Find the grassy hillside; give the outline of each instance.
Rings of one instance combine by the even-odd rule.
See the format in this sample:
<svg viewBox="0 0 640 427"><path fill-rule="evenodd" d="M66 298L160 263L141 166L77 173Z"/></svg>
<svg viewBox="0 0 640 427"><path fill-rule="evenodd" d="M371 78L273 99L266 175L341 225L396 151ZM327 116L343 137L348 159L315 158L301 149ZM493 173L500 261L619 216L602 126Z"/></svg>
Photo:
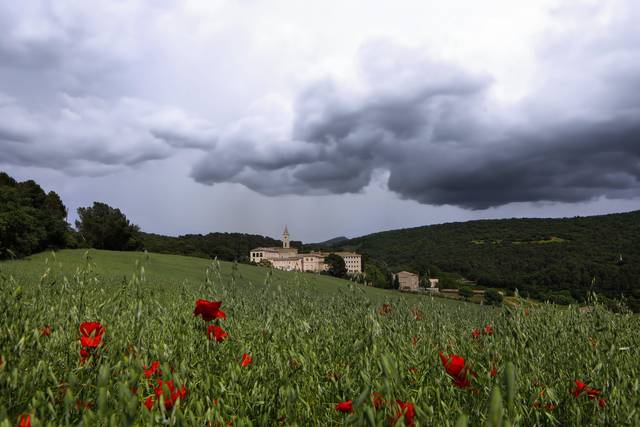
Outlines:
<svg viewBox="0 0 640 427"><path fill-rule="evenodd" d="M209 279L215 283L235 283L240 286L248 284L261 285L267 280L288 288L304 285L312 289L320 295L334 296L345 291L351 284L368 297L378 302L389 302L401 299L415 300L431 297L407 294L358 285L354 285L348 281L327 276L308 273L287 272L244 264L238 264L222 261L216 263L206 259L176 255L136 252L126 252L99 250L69 249L56 252L45 252L15 261L0 261L0 275L14 277L16 281L27 289L34 288L36 283L46 274L46 282L60 281L64 275L69 279L80 269L85 269L89 266L91 273L97 277L102 284L117 287L130 280L133 274L139 274L140 266L144 267L146 286L160 292L169 292L184 285L189 289L195 289L205 283L209 268ZM440 304L463 304L456 301L438 300ZM481 309L475 306L471 310Z"/></svg>
<svg viewBox="0 0 640 427"><path fill-rule="evenodd" d="M500 425L501 417L516 425L638 425L640 359L639 316L613 314L599 307L588 313L546 305L499 309L370 289L326 277L278 272L271 277L261 268L223 263L206 274L207 260L168 255L92 251L88 264L79 250L56 253L55 261L48 253L0 265L0 426L12 426L29 417L31 425L205 425L212 426L301 425L308 426L359 425L411 425L466 426L465 416L471 425ZM209 321L193 315L197 299L221 301L225 317ZM464 358L464 369L453 367L451 354ZM336 411L339 402L351 402L353 412ZM89 334L83 322L92 322L98 333ZM576 392L576 379L586 383L584 390Z"/></svg>
<svg viewBox="0 0 640 427"><path fill-rule="evenodd" d="M591 288L603 296L615 298L624 297L632 308L640 311L640 211L627 213L587 217L556 219L514 219L471 221L462 223L452 223L383 232L351 239L340 244L343 249L357 250L366 256L368 260L386 267L393 271L408 270L422 273L443 271L457 273L483 286L510 289L518 288L522 294L541 299L556 299L560 302L582 301Z"/></svg>

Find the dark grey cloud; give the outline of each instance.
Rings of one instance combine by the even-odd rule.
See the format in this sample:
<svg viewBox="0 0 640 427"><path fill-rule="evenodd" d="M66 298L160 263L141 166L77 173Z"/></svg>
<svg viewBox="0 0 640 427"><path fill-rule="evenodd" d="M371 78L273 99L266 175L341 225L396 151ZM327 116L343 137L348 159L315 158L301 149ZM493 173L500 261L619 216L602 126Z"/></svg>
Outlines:
<svg viewBox="0 0 640 427"><path fill-rule="evenodd" d="M493 100L491 93L494 83L488 76L442 60L437 60L421 51L379 42L364 46L360 56L360 87L356 89L328 80L313 84L299 94L288 142L273 152L257 150L251 143L221 145L193 170L193 178L202 183L236 182L267 195L292 194L355 193L367 186L375 170L388 171L388 188L403 198L434 205L454 205L470 209L484 209L514 202L580 202L602 197L631 198L640 196L640 99L635 94L640 93L640 35L636 23L640 17L640 7L619 1L607 23L590 22L555 33L551 30L540 47L539 71L530 95L508 109ZM558 10L558 15L575 16L576 10ZM591 33L584 34L584 26L590 26ZM240 131L234 137L243 139Z"/></svg>
<svg viewBox="0 0 640 427"><path fill-rule="evenodd" d="M219 39L210 36L209 22L184 32L209 5L209 1L184 8L176 1L68 3L33 0L0 4L0 164L56 169L70 175L104 175L139 167L146 162L171 158L198 158L189 172L194 180L204 184L237 183L266 196L360 193L377 175L386 177L386 186L402 198L429 204L481 209L516 202L554 201L575 202L602 197L632 198L639 196L639 166L640 78L640 7L630 0L612 0L596 5L559 8L539 45L537 67L528 96L509 107L496 101L495 90L501 83L482 70L482 62L459 64L418 48L408 48L382 39L365 44L359 52L357 74L354 80L326 78L304 85L289 108L233 110L231 124L219 118L232 100L203 90L205 82L216 81L217 93L231 93L244 100L254 96L242 88L267 72L233 59L253 51L237 47L253 45L235 30ZM154 96L163 91L171 104L180 104L177 97L200 98L186 105L215 105L201 114L168 105ZM213 45L220 60L181 63L181 54L194 44L195 57ZM132 86L149 88L144 96L136 96ZM256 96L266 96L283 88L274 86ZM221 63L220 68L191 65ZM182 87L191 87L188 95L182 94ZM191 77L200 84L184 84ZM161 73L174 66L174 73Z"/></svg>
<svg viewBox="0 0 640 427"><path fill-rule="evenodd" d="M0 94L0 163L51 168L64 171L72 175L99 175L108 174L152 160L164 159L174 154L177 149L210 147L215 144L217 132L206 121L190 117L180 110L158 106L134 99L122 99L112 102L97 98L59 95L57 108L35 110L26 108L16 99Z"/></svg>

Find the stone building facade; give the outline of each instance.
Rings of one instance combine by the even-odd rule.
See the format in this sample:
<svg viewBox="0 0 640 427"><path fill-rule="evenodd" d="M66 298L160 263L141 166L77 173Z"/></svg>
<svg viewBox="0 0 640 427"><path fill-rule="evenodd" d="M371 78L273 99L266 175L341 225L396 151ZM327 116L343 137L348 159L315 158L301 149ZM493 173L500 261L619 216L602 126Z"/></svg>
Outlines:
<svg viewBox="0 0 640 427"><path fill-rule="evenodd" d="M329 266L324 261L325 257L329 255L329 252L321 252L299 253L297 249L290 247L289 233L287 227L285 226L282 239L283 247L260 247L251 250L249 256L250 261L258 263L265 259L270 262L273 267L281 270L292 271L300 271L319 272L328 270ZM353 274L362 272L362 259L361 255L354 252L331 252L338 255L344 259L346 268L348 273Z"/></svg>
<svg viewBox="0 0 640 427"><path fill-rule="evenodd" d="M403 290L417 290L419 287L419 276L413 273L405 271L401 271L393 275L398 278L399 284L399 289Z"/></svg>

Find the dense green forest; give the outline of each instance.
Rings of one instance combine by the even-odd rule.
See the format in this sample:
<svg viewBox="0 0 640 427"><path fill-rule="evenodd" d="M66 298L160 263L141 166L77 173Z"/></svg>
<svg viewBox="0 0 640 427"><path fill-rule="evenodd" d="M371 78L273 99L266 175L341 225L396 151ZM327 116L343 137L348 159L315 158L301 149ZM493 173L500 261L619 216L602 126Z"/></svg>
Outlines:
<svg viewBox="0 0 640 427"><path fill-rule="evenodd" d="M640 311L640 210L628 213L558 219L518 219L484 220L436 225L382 232L351 239L340 244L343 250L356 250L364 255L365 261L391 271L407 270L424 274L430 271L433 276L443 272L456 273L484 287L495 287L510 290L518 289L521 294L538 299L566 303L584 300L591 288L601 295L613 298L625 298L634 311Z"/></svg>
<svg viewBox="0 0 640 427"><path fill-rule="evenodd" d="M138 237L144 249L150 252L173 254L210 258L216 258L227 261L233 261L248 262L249 250L258 247L281 246L281 241L264 236L239 233L210 233L205 235L193 234L175 237L146 233L140 233ZM300 242L291 242L291 247L301 247Z"/></svg>
<svg viewBox="0 0 640 427"><path fill-rule="evenodd" d="M67 210L57 193L51 191L47 193L33 180L19 182L14 179L4 172L0 172L0 259L24 256L51 248L62 248L67 247L70 233L69 225L66 221Z"/></svg>

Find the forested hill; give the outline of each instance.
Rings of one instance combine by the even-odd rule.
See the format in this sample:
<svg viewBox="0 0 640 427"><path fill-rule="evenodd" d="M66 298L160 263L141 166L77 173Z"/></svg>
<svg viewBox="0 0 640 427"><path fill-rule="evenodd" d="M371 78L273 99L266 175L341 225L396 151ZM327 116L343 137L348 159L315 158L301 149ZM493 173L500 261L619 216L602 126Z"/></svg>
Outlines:
<svg viewBox="0 0 640 427"><path fill-rule="evenodd" d="M518 219L484 220L419 227L377 233L348 240L340 244L341 248L357 250L371 260L392 271L407 270L423 273L430 269L436 271L455 272L484 286L517 289L534 297L544 299L548 295L565 295L579 300L583 298L595 278L594 290L609 296L624 296L633 300L636 310L640 307L640 210L628 213L558 219Z"/></svg>
<svg viewBox="0 0 640 427"><path fill-rule="evenodd" d="M139 233L139 239L144 249L150 252L173 254L210 258L216 258L227 261L248 261L249 250L258 247L282 246L281 241L259 235L236 233L210 233L205 235L197 234L184 235L176 237L147 233ZM299 242L291 242L292 246L299 247Z"/></svg>

